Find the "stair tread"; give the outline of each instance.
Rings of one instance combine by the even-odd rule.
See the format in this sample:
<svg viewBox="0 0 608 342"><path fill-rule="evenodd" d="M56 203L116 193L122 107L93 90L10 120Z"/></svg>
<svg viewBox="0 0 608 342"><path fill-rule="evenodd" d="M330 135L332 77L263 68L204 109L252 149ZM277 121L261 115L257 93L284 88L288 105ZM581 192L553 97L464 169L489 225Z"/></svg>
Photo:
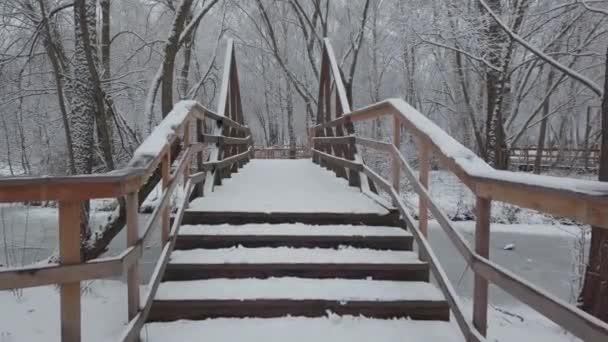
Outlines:
<svg viewBox="0 0 608 342"><path fill-rule="evenodd" d="M290 300L319 300L347 302L352 301L369 301L373 302L388 301L416 301L441 302L446 301L441 293L433 284L415 281L411 282L368 280L327 279L312 279L288 277L280 278L256 279L217 279L161 282L155 298L156 301L171 300Z"/></svg>
<svg viewBox="0 0 608 342"><path fill-rule="evenodd" d="M179 235L239 235L274 236L357 236L383 237L412 236L409 232L399 227L377 226L334 225L308 225L300 223L294 223L292 224L256 224L234 225L225 224L217 225L184 225L180 228Z"/></svg>
<svg viewBox="0 0 608 342"><path fill-rule="evenodd" d="M175 250L171 255L170 264L177 264L279 264L396 264L426 264L419 260L416 253L409 251L395 251L377 250L362 248L344 247L336 249L326 248L309 248L271 247L249 248L239 246L231 248L209 249Z"/></svg>
<svg viewBox="0 0 608 342"><path fill-rule="evenodd" d="M206 342L243 341L249 340L256 341L327 342L362 342L375 341L379 342L458 341L464 341L463 337L459 330L452 324L442 321L413 321L405 318L388 320L348 316L338 316L333 314L328 317L311 318L299 317L259 318L219 318L200 321L181 321L157 323L148 323L142 331L142 338L149 342L198 341L203 337Z"/></svg>

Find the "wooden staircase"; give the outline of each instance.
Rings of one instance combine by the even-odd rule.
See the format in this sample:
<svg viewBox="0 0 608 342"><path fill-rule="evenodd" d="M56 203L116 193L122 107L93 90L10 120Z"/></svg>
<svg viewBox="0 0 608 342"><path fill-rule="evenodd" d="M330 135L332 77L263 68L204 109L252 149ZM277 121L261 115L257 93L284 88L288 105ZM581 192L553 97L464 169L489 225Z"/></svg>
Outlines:
<svg viewBox="0 0 608 342"><path fill-rule="evenodd" d="M331 213L294 212L269 213L257 212L206 211L193 208L186 211L174 248L148 317L148 322L248 317L268 318L289 316L324 317L330 312L340 315L362 316L382 319L407 317L417 320L448 321L450 309L441 292L429 283L429 264L418 259L418 254L412 251L413 236L400 224L396 211L356 213L337 212ZM241 173L234 175L236 183L255 167L247 165ZM325 171L332 181L340 181ZM302 163L286 161L297 167ZM255 165L261 165L267 161L255 161ZM311 168L320 168L310 163Z"/></svg>

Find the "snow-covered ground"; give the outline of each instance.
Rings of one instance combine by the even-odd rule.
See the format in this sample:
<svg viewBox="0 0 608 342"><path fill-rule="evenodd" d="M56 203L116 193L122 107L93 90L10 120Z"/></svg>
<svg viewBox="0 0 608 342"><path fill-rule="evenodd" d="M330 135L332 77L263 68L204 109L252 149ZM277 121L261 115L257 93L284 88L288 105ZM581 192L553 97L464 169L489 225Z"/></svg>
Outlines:
<svg viewBox="0 0 608 342"><path fill-rule="evenodd" d="M0 342L15 342L60 341L59 295L58 286L43 286L13 291L0 291ZM103 280L97 280L84 284L82 291L82 340L89 342L104 342L117 340L124 329L127 319L127 292L126 285L119 281Z"/></svg>

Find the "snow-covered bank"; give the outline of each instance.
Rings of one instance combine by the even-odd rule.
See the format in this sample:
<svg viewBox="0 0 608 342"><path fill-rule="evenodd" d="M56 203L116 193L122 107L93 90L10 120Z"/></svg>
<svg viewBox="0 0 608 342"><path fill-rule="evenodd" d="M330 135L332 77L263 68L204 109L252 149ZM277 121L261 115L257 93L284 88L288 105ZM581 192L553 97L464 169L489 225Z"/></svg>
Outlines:
<svg viewBox="0 0 608 342"><path fill-rule="evenodd" d="M57 286L44 286L12 291L0 291L0 342L29 342L44 341L49 342L60 341L60 329L59 292ZM99 280L82 284L82 340L89 342L104 342L117 340L124 328L127 321L127 292L126 285L120 281Z"/></svg>

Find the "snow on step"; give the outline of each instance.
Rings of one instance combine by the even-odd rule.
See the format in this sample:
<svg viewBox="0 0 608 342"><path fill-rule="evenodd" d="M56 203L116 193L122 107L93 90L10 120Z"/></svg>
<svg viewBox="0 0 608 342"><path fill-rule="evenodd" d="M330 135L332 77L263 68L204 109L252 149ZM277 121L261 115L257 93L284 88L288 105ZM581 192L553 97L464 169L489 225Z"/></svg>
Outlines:
<svg viewBox="0 0 608 342"><path fill-rule="evenodd" d="M268 264L277 263L322 263L333 264L356 263L383 264L404 264L421 263L416 253L408 251L382 251L362 248L344 247L338 249L320 248L300 248L282 247L272 248L268 247L254 248L247 248L240 246L232 248L212 249L177 250L172 252L170 263L175 264L214 264L237 263L264 263Z"/></svg>
<svg viewBox="0 0 608 342"><path fill-rule="evenodd" d="M308 225L301 223L296 223L292 224L256 224L234 225L225 224L217 225L183 225L179 231L180 235L276 235L305 236L379 236L383 237L388 236L410 236L411 234L405 230L398 227L374 226L336 225L325 225L321 226L313 225Z"/></svg>
<svg viewBox="0 0 608 342"><path fill-rule="evenodd" d="M264 160L254 159L230 179L223 180L223 184L215 188L213 193L196 199L190 203L189 211L261 212L266 213L290 212L349 213L361 213L388 214L387 210L363 194L358 188L349 186L346 180L336 177L333 173L318 166L308 159L292 160Z"/></svg>
<svg viewBox="0 0 608 342"><path fill-rule="evenodd" d="M411 282L363 280L329 279L311 279L288 277L281 278L255 279L219 279L164 282L160 284L155 299L160 300L254 300L258 299L277 300L281 299L304 300L353 301L442 301L444 298L441 292L431 284L424 282Z"/></svg>
<svg viewBox="0 0 608 342"><path fill-rule="evenodd" d="M406 319L398 319L384 320L361 317L331 315L330 317L318 318L289 317L265 319L257 318L223 318L200 321L178 321L167 323L151 323L146 325L142 332L142 340L149 342L183 342L196 341L217 342L234 341L297 342L366 342L373 341L377 342L464 341L461 333L455 326L447 322L431 321L413 321Z"/></svg>

